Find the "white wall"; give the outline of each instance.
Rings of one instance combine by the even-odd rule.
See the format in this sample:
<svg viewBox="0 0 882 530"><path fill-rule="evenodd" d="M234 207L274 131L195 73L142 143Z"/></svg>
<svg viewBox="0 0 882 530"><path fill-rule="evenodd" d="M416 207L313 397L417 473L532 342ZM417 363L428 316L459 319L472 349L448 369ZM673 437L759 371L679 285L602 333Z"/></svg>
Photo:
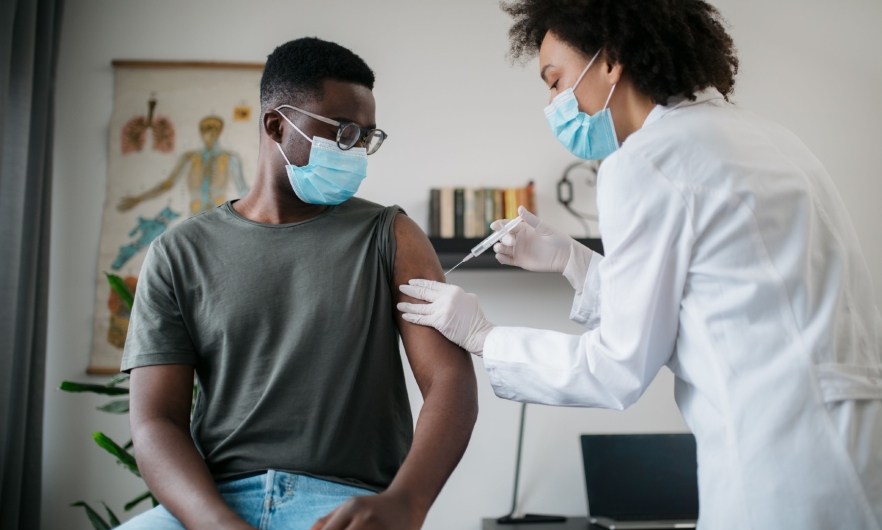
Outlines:
<svg viewBox="0 0 882 530"><path fill-rule="evenodd" d="M540 214L552 223L577 233L578 227L554 202L554 183L571 158L549 133L541 111L548 97L533 62L523 69L506 63L508 21L493 0L420 1L404 0L302 2L209 0L68 0L66 7L58 82L51 285L44 463L44 529L89 529L83 516L66 505L76 500L105 500L116 510L143 487L92 443L88 433L101 429L117 439L127 439L127 420L95 412L102 399L53 391L62 379L103 380L84 376L90 346L95 270L106 174L107 131L111 111L113 58L260 61L278 44L298 36L317 35L355 49L377 73L378 122L392 137L371 163L371 174L360 195L382 203L399 203L425 227L427 188L464 184L505 185L536 180ZM801 137L828 168L850 210L874 276L876 299L882 303L882 245L877 235L882 218L877 202L882 195L882 123L881 4L876 0L717 0L740 50L741 65L735 101L789 127ZM533 407L528 410L522 497L525 510L576 515L585 511L577 434L593 432L680 431L686 428L672 400L672 376L665 370L639 403L624 413ZM479 517L501 515L508 510L515 446L518 405L494 398L478 360L481 414L471 446L429 516L426 529L477 529ZM572 291L563 278L514 272L490 273L462 271L454 280L480 295L488 317L499 324L539 326L577 333L580 329L566 321Z"/></svg>

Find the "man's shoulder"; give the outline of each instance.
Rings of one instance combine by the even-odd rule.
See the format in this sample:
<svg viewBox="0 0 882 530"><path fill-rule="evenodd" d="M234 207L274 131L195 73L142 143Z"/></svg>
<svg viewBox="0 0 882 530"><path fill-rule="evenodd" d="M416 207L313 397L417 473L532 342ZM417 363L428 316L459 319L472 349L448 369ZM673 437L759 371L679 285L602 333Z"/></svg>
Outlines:
<svg viewBox="0 0 882 530"><path fill-rule="evenodd" d="M386 206L363 199L354 197L335 207L334 215L354 221L359 220L365 221L369 220L381 223L391 222L398 213L405 213L403 209L397 205Z"/></svg>
<svg viewBox="0 0 882 530"><path fill-rule="evenodd" d="M401 209L396 205L386 206L370 201L356 197L354 197L337 206L337 209L345 212L375 214L382 212L389 209Z"/></svg>
<svg viewBox="0 0 882 530"><path fill-rule="evenodd" d="M226 217L227 213L225 209L227 205L226 203L207 211L196 215L186 219L174 226L165 230L154 242L160 246L167 247L175 247L179 243L201 237L208 231L213 229L217 229L217 225Z"/></svg>

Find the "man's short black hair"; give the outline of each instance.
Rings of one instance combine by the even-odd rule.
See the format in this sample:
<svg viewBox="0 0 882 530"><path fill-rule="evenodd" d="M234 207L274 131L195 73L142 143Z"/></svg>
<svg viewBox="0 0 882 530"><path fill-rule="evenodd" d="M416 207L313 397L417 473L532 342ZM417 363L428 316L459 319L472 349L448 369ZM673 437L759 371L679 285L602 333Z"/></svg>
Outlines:
<svg viewBox="0 0 882 530"><path fill-rule="evenodd" d="M322 96L322 82L327 79L358 84L373 90L375 78L374 73L362 59L350 50L335 43L312 37L293 40L279 46L268 56L261 80L260 92L262 112L282 104L296 104Z"/></svg>

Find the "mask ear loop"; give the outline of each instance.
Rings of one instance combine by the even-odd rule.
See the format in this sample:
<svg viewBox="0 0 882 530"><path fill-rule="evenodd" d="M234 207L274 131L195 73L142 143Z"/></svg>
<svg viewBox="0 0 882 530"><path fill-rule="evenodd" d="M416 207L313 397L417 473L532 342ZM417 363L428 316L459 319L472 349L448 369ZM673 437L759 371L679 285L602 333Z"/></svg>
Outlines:
<svg viewBox="0 0 882 530"><path fill-rule="evenodd" d="M313 144L313 140L306 135L284 114L279 109L286 107L293 108L288 105L283 105L273 109L280 115L299 133L308 141ZM292 165L281 147L280 143L277 143L277 146L286 161L286 165Z"/></svg>
<svg viewBox="0 0 882 530"><path fill-rule="evenodd" d="M614 84L605 103L604 107L604 111L608 106L608 104L611 98L617 83L615 84Z"/></svg>
<svg viewBox="0 0 882 530"><path fill-rule="evenodd" d="M283 156L285 160L287 165L292 165L290 162L282 149L280 144L278 143L277 142L277 146Z"/></svg>
<svg viewBox="0 0 882 530"><path fill-rule="evenodd" d="M575 90L575 89L581 81L584 76L595 61L601 52L603 48L601 48L593 57L580 75L576 82L571 89Z"/></svg>

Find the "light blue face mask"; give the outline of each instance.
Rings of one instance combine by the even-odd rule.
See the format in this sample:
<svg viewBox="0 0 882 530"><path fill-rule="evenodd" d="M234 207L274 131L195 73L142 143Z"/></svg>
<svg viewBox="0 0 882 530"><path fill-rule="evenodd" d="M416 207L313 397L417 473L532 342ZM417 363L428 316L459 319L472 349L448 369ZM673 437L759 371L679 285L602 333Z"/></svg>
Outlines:
<svg viewBox="0 0 882 530"><path fill-rule="evenodd" d="M335 205L343 203L354 195L367 174L367 149L354 147L344 151L334 141L319 137L309 138L289 119L280 112L284 119L289 123L308 141L312 143L308 164L301 167L291 164L284 152L280 144L276 144L285 159L288 177L297 196L306 203L324 205Z"/></svg>
<svg viewBox="0 0 882 530"><path fill-rule="evenodd" d="M558 139L573 155L586 160L598 160L606 158L619 147L608 103L616 86L613 86L602 110L593 115L580 112L574 90L600 54L600 49L591 60L577 80L574 86L559 93L545 109L546 118L553 132Z"/></svg>

